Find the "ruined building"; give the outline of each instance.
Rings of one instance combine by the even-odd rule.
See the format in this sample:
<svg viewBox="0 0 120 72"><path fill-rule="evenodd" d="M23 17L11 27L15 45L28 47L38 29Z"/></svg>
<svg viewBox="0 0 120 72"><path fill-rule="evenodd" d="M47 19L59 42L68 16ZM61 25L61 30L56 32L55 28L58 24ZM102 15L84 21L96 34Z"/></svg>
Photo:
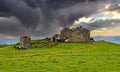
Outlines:
<svg viewBox="0 0 120 72"><path fill-rule="evenodd" d="M56 41L61 40L61 38L60 34L56 34L51 38L51 42L52 41L58 42Z"/></svg>
<svg viewBox="0 0 120 72"><path fill-rule="evenodd" d="M58 34L52 37L52 41L63 41L64 40L66 42L85 42L90 41L90 31L87 29L83 28L80 26L81 27L73 28L74 29L65 28L60 32L62 33L58 35Z"/></svg>
<svg viewBox="0 0 120 72"><path fill-rule="evenodd" d="M20 40L20 44L21 48L30 48L31 46L31 40L30 36L21 36Z"/></svg>

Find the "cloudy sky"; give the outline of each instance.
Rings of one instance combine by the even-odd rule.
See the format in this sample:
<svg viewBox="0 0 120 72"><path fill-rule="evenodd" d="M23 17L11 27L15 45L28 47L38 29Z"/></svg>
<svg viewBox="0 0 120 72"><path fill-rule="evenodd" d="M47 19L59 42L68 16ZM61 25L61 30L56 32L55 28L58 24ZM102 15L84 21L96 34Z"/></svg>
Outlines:
<svg viewBox="0 0 120 72"><path fill-rule="evenodd" d="M28 35L36 37L43 37L43 36L47 37L52 35L56 33L59 33L62 28L67 27L76 27L81 25L82 26L91 30L91 36L120 36L120 0L0 0L0 37L9 38L14 37L18 37L24 35Z"/></svg>

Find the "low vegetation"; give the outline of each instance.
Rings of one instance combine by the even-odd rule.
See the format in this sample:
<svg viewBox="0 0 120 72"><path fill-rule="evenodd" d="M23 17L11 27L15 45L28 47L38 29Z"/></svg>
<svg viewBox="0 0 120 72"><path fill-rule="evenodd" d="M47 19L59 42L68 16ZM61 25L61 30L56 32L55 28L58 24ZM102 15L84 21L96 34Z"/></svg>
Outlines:
<svg viewBox="0 0 120 72"><path fill-rule="evenodd" d="M0 44L0 48L2 48L8 46L7 44Z"/></svg>
<svg viewBox="0 0 120 72"><path fill-rule="evenodd" d="M11 45L1 48L0 49L0 72L119 72L120 70L120 45L108 42L103 41L99 41L92 43L59 43L51 42L48 40L34 40L33 42L32 40L32 45L36 48L24 50L18 50L12 47L15 45Z"/></svg>

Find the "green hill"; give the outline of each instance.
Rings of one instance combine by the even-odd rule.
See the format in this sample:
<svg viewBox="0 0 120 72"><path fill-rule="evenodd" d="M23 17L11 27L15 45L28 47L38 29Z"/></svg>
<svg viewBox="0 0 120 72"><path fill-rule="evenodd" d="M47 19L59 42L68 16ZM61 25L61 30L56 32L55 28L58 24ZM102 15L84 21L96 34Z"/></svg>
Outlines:
<svg viewBox="0 0 120 72"><path fill-rule="evenodd" d="M0 72L119 72L120 70L120 46L119 44L109 43L111 42L100 41L92 43L56 43L48 41L43 40L43 41L38 40L36 41L32 41L32 43L35 48L31 49L23 50L17 50L14 48L12 47L15 45L11 45L1 48L0 49Z"/></svg>

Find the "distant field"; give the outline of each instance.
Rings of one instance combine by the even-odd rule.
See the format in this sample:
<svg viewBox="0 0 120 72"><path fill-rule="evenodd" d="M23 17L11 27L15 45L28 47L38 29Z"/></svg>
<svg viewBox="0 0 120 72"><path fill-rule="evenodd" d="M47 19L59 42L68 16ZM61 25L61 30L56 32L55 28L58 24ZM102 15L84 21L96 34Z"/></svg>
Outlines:
<svg viewBox="0 0 120 72"><path fill-rule="evenodd" d="M46 46L48 44L43 44L39 46L39 44L35 44L37 45L36 48L25 50L17 50L13 48L13 45L8 46L3 48L0 48L0 72L120 72L120 45L118 44L111 43L103 41L97 41L99 42L91 43L59 43L54 45Z"/></svg>

